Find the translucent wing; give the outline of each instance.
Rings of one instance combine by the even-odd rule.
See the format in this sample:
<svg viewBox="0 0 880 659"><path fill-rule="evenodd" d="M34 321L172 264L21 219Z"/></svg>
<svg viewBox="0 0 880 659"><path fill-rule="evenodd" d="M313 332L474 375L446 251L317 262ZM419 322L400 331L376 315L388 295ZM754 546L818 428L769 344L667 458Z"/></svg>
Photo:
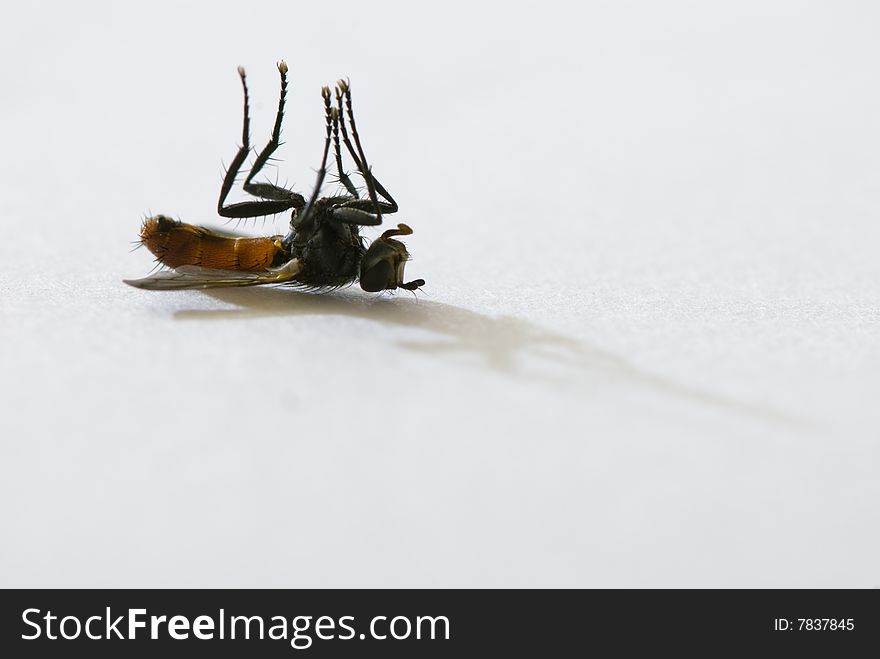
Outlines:
<svg viewBox="0 0 880 659"><path fill-rule="evenodd" d="M152 290L168 290L201 289L220 287L238 287L290 282L302 271L302 263L296 258L277 268L259 272L212 269L189 265L170 270L161 271L151 276L135 280L122 280L127 284L137 288Z"/></svg>

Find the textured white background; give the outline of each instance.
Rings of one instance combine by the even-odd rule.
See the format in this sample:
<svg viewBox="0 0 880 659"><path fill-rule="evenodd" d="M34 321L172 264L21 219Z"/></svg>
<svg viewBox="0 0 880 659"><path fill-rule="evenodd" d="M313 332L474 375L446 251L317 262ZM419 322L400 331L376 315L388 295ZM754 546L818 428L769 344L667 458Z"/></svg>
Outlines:
<svg viewBox="0 0 880 659"><path fill-rule="evenodd" d="M0 30L0 129L3 135L0 262L0 586L879 586L880 260L880 12L872 2L732 2L450 3L422 7L382 2L18 3L4 9ZM122 285L152 268L147 250L128 252L144 214L164 212L190 222L221 226L214 210L222 169L238 145L241 102L235 66L248 66L253 104L252 142L261 146L272 126L279 58L289 61L292 83L278 180L309 190L323 140L319 86L349 75L370 163L401 204L399 219L414 227L408 275L427 279L424 295L373 296L356 288L321 297L280 290L150 293ZM278 216L248 230L282 232L287 220Z"/></svg>

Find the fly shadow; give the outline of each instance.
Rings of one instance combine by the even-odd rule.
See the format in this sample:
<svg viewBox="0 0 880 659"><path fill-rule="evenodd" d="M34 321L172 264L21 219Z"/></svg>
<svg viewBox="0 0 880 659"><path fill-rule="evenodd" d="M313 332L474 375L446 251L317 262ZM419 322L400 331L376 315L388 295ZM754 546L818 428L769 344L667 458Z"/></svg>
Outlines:
<svg viewBox="0 0 880 659"><path fill-rule="evenodd" d="M641 369L615 354L512 316L490 316L448 304L420 299L373 297L342 291L321 295L300 292L279 287L243 290L237 289L208 289L205 294L234 308L186 310L175 311L175 319L184 321L207 320L242 320L266 317L330 315L358 318L394 326L409 327L425 334L425 338L401 341L396 344L402 349L429 355L472 354L496 372L561 385L575 383L622 381L671 397L776 424L801 425L804 421L773 409L698 389Z"/></svg>

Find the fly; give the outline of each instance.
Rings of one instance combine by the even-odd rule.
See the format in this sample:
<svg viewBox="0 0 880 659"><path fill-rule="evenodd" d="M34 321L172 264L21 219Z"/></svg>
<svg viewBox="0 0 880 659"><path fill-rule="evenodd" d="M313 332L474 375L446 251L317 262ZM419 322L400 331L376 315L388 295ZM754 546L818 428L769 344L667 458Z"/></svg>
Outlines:
<svg viewBox="0 0 880 659"><path fill-rule="evenodd" d="M382 184L373 176L361 143L354 118L349 82L340 79L335 85L335 105L329 87L322 87L325 118L325 143L317 180L308 200L303 195L275 184L253 181L279 146L287 87L288 66L282 61L277 64L281 82L279 102L271 138L255 160L243 184L244 191L256 199L227 205L226 199L251 149L249 137L249 97L244 68L238 68L244 95L242 145L225 174L216 208L220 217L242 219L292 211L287 235L252 237L223 233L158 215L145 219L140 232L140 240L167 269L138 280L124 280L128 285L151 290L171 290L282 284L317 290L327 290L358 282L363 290L371 292L401 288L413 291L424 285L423 279L404 282L404 267L410 257L405 245L395 237L413 234L410 226L400 223L369 244L360 233L360 227L382 225L382 216L398 212L398 205ZM318 198L326 175L331 142L333 146L338 179L346 194ZM368 198L362 198L343 166L342 143L366 185Z"/></svg>

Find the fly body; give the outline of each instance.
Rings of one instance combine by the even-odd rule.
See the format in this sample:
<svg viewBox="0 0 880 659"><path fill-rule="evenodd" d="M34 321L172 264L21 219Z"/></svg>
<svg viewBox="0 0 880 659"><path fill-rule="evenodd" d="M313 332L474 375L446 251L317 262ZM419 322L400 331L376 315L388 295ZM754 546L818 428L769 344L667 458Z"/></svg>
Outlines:
<svg viewBox="0 0 880 659"><path fill-rule="evenodd" d="M375 292L400 288L415 290L426 283L421 279L404 282L404 267L410 257L405 245L394 237L410 235L413 229L402 223L368 244L360 232L361 227L382 225L383 215L396 213L399 206L384 186L374 177L363 150L353 114L350 87L346 80L337 81L334 100L329 87L322 88L325 118L325 143L316 183L308 199L296 192L271 183L253 181L279 146L287 87L287 64L279 62L281 89L273 132L267 144L257 156L242 186L253 200L229 204L225 201L251 149L249 138L249 97L244 68L238 70L244 94L242 144L224 177L217 206L218 215L227 218L251 218L291 211L290 227L285 235L246 237L184 223L160 214L146 219L141 229L140 240L156 257L157 261L168 268L146 278L125 281L134 287L157 290L284 284L319 290L332 289L358 281L365 291ZM346 192L331 197L318 197L326 175L332 142L337 177ZM367 197L363 198L344 168L342 145L366 185Z"/></svg>

